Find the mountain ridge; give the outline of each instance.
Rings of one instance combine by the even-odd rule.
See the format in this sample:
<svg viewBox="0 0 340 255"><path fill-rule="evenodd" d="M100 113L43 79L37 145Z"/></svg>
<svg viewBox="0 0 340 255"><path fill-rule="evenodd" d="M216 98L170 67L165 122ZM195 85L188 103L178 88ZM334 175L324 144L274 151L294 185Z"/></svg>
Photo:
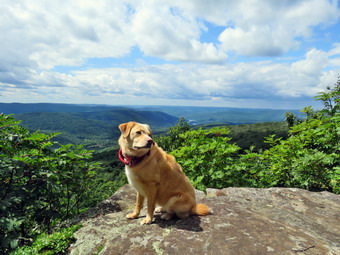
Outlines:
<svg viewBox="0 0 340 255"><path fill-rule="evenodd" d="M46 133L62 133L55 138L58 142L65 143L71 143L78 144L83 143L89 146L102 146L115 143L120 133L117 126L121 123L131 121L136 121L150 124L154 130L164 129L173 126L177 123L178 118L175 117L162 112L143 111L139 111L131 109L117 108L116 110L112 110L84 112L33 112L17 113L13 116L18 120L22 120L21 125L26 128L32 131L39 130Z"/></svg>
<svg viewBox="0 0 340 255"><path fill-rule="evenodd" d="M127 111L147 112L152 113L157 112L161 112L177 118L183 117L191 123L191 124L196 125L218 122L229 124L242 124L251 123L284 121L286 111L290 111L299 116L302 114L297 110L260 109L250 108L213 107L193 106L124 106L102 105L80 104L68 104L46 103L0 103L0 112L7 114L16 114L32 112L59 112L82 113L82 116L88 118L95 112L103 112L110 111L123 112L127 115Z"/></svg>
<svg viewBox="0 0 340 255"><path fill-rule="evenodd" d="M84 144L89 147L104 147L114 145L120 133L117 127L119 124L130 121L135 121L149 124L156 135L166 131L166 129L176 124L179 117L183 117L190 122L193 126L206 128L209 126L228 126L233 125L284 121L284 110L223 108L205 107L153 106L133 106L133 108L118 106L95 105L56 104L42 103L32 104L10 103L0 103L0 112L7 114L14 114L15 118L22 121L21 125L32 131L39 130L46 133L57 132L61 134L55 138L58 142L63 143ZM249 130L248 133L254 133L254 130Z"/></svg>

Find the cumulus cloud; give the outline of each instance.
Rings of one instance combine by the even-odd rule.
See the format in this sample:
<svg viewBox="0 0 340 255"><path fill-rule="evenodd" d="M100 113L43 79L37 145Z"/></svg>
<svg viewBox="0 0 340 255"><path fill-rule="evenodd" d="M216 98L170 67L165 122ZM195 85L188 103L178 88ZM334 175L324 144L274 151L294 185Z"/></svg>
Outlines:
<svg viewBox="0 0 340 255"><path fill-rule="evenodd" d="M148 5L143 5L137 9L132 21L131 34L135 39L136 43L143 52L149 56L155 56L170 60L191 61L214 62L221 62L226 58L226 54L214 45L211 43L203 43L199 41L200 33L201 33L200 26L195 17L183 14L177 9L164 5L160 2L157 6L152 1L152 6Z"/></svg>
<svg viewBox="0 0 340 255"><path fill-rule="evenodd" d="M114 1L110 0L96 1L53 1L48 2L40 0L32 1L25 0L15 1L3 0L2 9L0 14L1 28L1 34L5 36L6 40L2 42L1 58L8 63L19 60L22 65L35 66L45 69L50 69L58 65L82 65L87 58L115 57L122 57L128 55L131 51L132 47L137 46L148 56L155 56L170 60L208 62L221 62L227 58L226 52L232 51L242 55L253 56L259 56L278 55L298 46L297 37L310 35L314 25L331 23L339 17L339 12L336 1L331 2L318 0L298 1L214 1ZM200 37L204 29L204 22L209 22L226 27L219 37L221 44L201 42Z"/></svg>
<svg viewBox="0 0 340 255"><path fill-rule="evenodd" d="M269 25L259 26L254 26L245 31L241 28L228 28L219 36L219 40L223 43L222 48L228 51L232 51L238 54L246 56L278 56L282 54L292 48L297 48L298 42L294 41L292 36L287 33L288 30L280 31L277 30L273 32Z"/></svg>
<svg viewBox="0 0 340 255"><path fill-rule="evenodd" d="M124 1L110 0L95 1L87 0L59 1L0 0L2 4L0 12L0 32L4 38L1 42L0 53L0 78L1 94L10 100L21 92L23 100L50 98L61 94L66 98L77 97L79 101L100 96L111 97L123 95L160 99L223 100L233 98L252 98L256 99L302 97L312 96L336 76L336 71L325 70L329 67L339 68L339 43L335 43L329 52L311 48L302 59L292 62L286 61L252 61L241 63L229 60L229 56L279 56L293 49L299 49L302 39L313 39L314 27L320 25L327 27L339 19L339 9L336 1L312 0L288 1L213 0L209 1L201 0L192 1L174 0L147 1L129 0ZM124 67L90 68L86 65L88 60L105 58L122 59L132 54L135 47L146 56L167 60L169 64L155 65L132 65ZM202 40L202 35L208 32L212 25L223 27L222 31L210 40ZM77 71L65 73L55 71L57 66L65 66L82 67ZM25 89L30 92L23 93Z"/></svg>
<svg viewBox="0 0 340 255"><path fill-rule="evenodd" d="M292 70L297 73L302 74L304 74L310 76L319 76L324 67L326 67L329 61L328 58L327 53L319 50L313 49L306 53L306 58L300 61L298 61L292 64Z"/></svg>
<svg viewBox="0 0 340 255"><path fill-rule="evenodd" d="M333 47L328 53L329 57L330 56L340 55L340 43L335 43L333 46Z"/></svg>
<svg viewBox="0 0 340 255"><path fill-rule="evenodd" d="M71 94L80 94L84 97L97 96L106 96L123 95L131 97L141 97L158 99L195 100L205 101L210 100L228 100L232 98L245 99L256 99L263 100L276 98L281 99L295 97L310 97L323 90L327 86L332 85L337 76L335 71L322 71L327 62L327 53L312 48L306 55L304 59L291 63L273 63L269 61L220 65L206 65L185 63L181 64L148 65L136 67L94 69L79 71L74 71L70 74L63 74L52 72L32 73L30 80L32 84L40 84L44 86L34 87L32 93L50 94L54 91L66 91ZM64 86L61 89L57 84ZM14 88L9 88L12 92Z"/></svg>
<svg viewBox="0 0 340 255"><path fill-rule="evenodd" d="M71 66L82 65L87 58L120 57L128 55L131 51L132 47L137 46L147 55L160 57L171 60L198 61L216 62L223 60L227 56L212 44L199 42L200 30L199 25L194 16L181 16L180 13L175 13L169 4L163 5L153 1L145 1L145 4L138 1L112 1L108 0L100 1L55 1L49 2L37 0L33 2L24 0L14 2L5 0L0 15L1 26L0 33L5 35L6 41L2 42L1 57L8 63L13 62L17 57L24 65L48 69L61 65L67 65Z"/></svg>
<svg viewBox="0 0 340 255"><path fill-rule="evenodd" d="M12 5L10 0L3 7L1 11L2 23L10 31L5 31L7 41L9 41L7 46L11 49L16 48L21 51L22 59L30 59L37 63L39 67L47 69L57 65L80 65L86 58L95 57L119 57L128 54L133 42L126 33L128 24L125 20L128 14L127 8L123 3L107 1L67 1L63 2L57 1L47 2L38 0L33 2L24 0ZM25 47L12 47L14 46L27 46Z"/></svg>
<svg viewBox="0 0 340 255"><path fill-rule="evenodd" d="M308 37L312 36L313 27L320 24L330 24L335 22L339 17L339 11L337 8L337 1L326 1L313 0L309 1L238 1L238 3L233 5L233 9L229 11L234 13L229 15L230 19L233 21L233 25L225 29L218 38L222 44L222 48L227 51L233 51L240 55L251 56L278 56L286 52L291 49L296 49L299 45L299 37Z"/></svg>

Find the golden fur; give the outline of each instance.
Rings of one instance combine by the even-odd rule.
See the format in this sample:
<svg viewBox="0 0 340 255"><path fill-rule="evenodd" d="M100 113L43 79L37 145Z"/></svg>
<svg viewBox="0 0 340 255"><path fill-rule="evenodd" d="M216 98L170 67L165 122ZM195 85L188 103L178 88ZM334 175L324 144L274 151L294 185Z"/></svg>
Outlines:
<svg viewBox="0 0 340 255"><path fill-rule="evenodd" d="M129 157L140 157L149 153L140 163L133 167L126 165L125 170L129 183L136 189L137 193L136 206L133 212L125 216L129 219L134 219L138 217L143 206L144 199L147 198L147 214L140 224L149 224L152 222L156 205L162 206L156 210L164 212L161 217L166 220L171 219L175 213L181 219L193 214L202 215L210 214L209 209L205 204L196 204L195 192L193 187L177 162L174 157L163 151L157 144L152 141L152 134L149 125L133 122L129 122L118 126L122 134L119 139L119 142L123 155Z"/></svg>

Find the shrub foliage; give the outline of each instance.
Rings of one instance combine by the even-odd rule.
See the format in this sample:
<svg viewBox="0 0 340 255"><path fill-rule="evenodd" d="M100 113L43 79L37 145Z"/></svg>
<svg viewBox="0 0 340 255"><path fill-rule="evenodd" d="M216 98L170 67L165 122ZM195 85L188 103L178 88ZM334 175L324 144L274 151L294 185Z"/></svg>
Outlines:
<svg viewBox="0 0 340 255"><path fill-rule="evenodd" d="M63 254L67 254L67 249L75 240L73 233L81 227L80 225L75 225L70 227L62 229L53 233L54 234L48 234L44 233L39 235L30 246L23 246L15 250L11 255L36 254L48 255Z"/></svg>
<svg viewBox="0 0 340 255"><path fill-rule="evenodd" d="M163 146L162 142L166 140L165 146L173 149L171 153L175 156L196 188L203 190L208 187L217 188L232 186L267 187L277 186L302 188L314 191L320 191L325 190L340 194L340 79L333 89L329 88L327 92L319 94L316 99L322 101L324 108L316 112L310 107L306 107L303 111L307 117L303 120L289 114L286 115L289 128L289 135L287 139L278 138L273 135L267 137L265 142L271 146L267 149L254 152L253 146L242 154L238 153L240 148L235 144L230 142L229 132L227 128L204 130L191 130L187 131L180 128L185 126L182 122L171 130L171 141L175 148L167 145L168 140L164 138L159 139L159 144Z"/></svg>
<svg viewBox="0 0 340 255"><path fill-rule="evenodd" d="M42 231L50 231L54 225L80 212L83 207L83 198L89 191L92 177L97 164L87 162L92 153L80 146L68 145L60 145L50 140L58 134L45 134L38 132L31 133L26 129L18 125L20 121L15 121L11 116L0 114L0 241L0 253L5 253L17 247L19 243L29 240Z"/></svg>
<svg viewBox="0 0 340 255"><path fill-rule="evenodd" d="M222 188L227 185L232 185L231 180L233 183L237 182L237 173L236 176L231 166L235 164L235 157L237 152L240 148L233 144L227 143L232 139L227 136L229 132L227 129L215 128L207 130L191 130L179 135L179 138L183 141L181 146L177 149L172 151L172 155L174 155L179 163L183 168L195 187L199 189L205 189L205 187L211 187Z"/></svg>

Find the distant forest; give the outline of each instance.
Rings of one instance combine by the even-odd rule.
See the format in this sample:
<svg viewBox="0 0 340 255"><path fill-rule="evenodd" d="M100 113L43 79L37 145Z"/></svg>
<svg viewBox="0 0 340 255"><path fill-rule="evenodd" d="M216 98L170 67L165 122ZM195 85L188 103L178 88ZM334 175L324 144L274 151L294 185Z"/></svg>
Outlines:
<svg viewBox="0 0 340 255"><path fill-rule="evenodd" d="M102 105L47 104L49 103L32 104L10 103L0 103L0 112L7 114L14 114L15 118L22 121L21 125L32 131L39 130L46 133L51 133L56 132L61 134L54 139L63 144L71 143L74 144L84 144L87 148L96 149L102 149L115 145L119 132L117 126L121 123L133 120L142 123L148 123L153 129L156 135L164 134L168 128L175 125L180 117L184 117L193 127L198 128L200 127L207 128L215 126L231 126L233 141L237 142L242 148L246 148L253 144L257 148L266 146L263 142L263 138L269 134L277 133L280 136L287 137L287 126L283 123L286 110L256 109L221 108L207 107L152 106L121 107ZM297 111L291 111L298 116L302 114ZM255 125L248 125L248 124L258 123Z"/></svg>

